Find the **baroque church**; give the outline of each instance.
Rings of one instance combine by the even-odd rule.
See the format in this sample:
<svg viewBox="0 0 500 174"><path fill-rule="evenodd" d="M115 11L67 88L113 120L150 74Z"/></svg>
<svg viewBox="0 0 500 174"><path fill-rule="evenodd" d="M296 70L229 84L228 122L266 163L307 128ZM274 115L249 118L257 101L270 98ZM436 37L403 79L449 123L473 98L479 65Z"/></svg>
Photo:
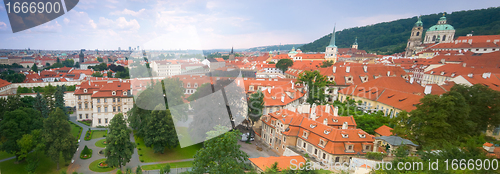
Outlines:
<svg viewBox="0 0 500 174"><path fill-rule="evenodd" d="M423 40L423 24L419 16L417 21L412 29L410 38L408 41L405 54L406 57L410 57L424 50L424 48L437 43L448 43L453 41L455 33L455 29L451 25L447 24L447 22L444 12L443 15L439 20L436 25L431 26L433 27L428 28L425 34L425 38Z"/></svg>

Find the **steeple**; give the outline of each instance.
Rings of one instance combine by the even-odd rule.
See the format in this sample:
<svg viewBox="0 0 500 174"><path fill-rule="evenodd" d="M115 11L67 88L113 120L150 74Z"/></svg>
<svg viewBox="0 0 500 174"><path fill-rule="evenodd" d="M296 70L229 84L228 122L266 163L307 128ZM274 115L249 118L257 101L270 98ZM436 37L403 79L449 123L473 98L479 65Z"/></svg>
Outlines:
<svg viewBox="0 0 500 174"><path fill-rule="evenodd" d="M415 24L416 27L420 27L424 25L423 24L421 20L420 16L418 16L418 20Z"/></svg>
<svg viewBox="0 0 500 174"><path fill-rule="evenodd" d="M335 44L335 25L334 28L331 39L330 44L329 43L328 47L337 47Z"/></svg>
<svg viewBox="0 0 500 174"><path fill-rule="evenodd" d="M230 54L233 54L233 48L232 46Z"/></svg>
<svg viewBox="0 0 500 174"><path fill-rule="evenodd" d="M357 37L355 37L355 41L353 45L352 44L352 48L358 49Z"/></svg>

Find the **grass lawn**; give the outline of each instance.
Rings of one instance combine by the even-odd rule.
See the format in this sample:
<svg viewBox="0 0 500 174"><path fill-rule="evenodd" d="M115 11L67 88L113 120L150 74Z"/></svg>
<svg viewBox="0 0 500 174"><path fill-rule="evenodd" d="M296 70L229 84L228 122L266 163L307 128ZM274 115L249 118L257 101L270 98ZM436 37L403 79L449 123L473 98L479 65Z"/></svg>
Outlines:
<svg viewBox="0 0 500 174"><path fill-rule="evenodd" d="M93 139L105 137L104 135L107 135L107 130L93 130L92 133L92 138L90 139Z"/></svg>
<svg viewBox="0 0 500 174"><path fill-rule="evenodd" d="M72 134L78 139L80 139L82 128L79 126L71 122L70 121L71 129L71 134Z"/></svg>
<svg viewBox="0 0 500 174"><path fill-rule="evenodd" d="M61 157L60 162L60 169L58 172L56 168L57 168L56 163L51 160L51 159L44 155L40 155L42 156L39 159L39 165L35 173L40 174L60 174L61 171L66 171L67 169L67 165L66 167L64 161ZM25 169L27 165L27 164L26 160L18 164L14 164L15 159L10 160L6 161L0 163L0 169L2 174L16 174L27 173ZM70 162L71 161L66 162L69 164ZM29 154L32 155L34 154Z"/></svg>
<svg viewBox="0 0 500 174"><path fill-rule="evenodd" d="M115 169L110 167L106 168L99 168L98 165L101 161L105 161L106 159L105 157L104 159L100 159L93 162L89 165L89 169L95 172L108 172L113 170Z"/></svg>
<svg viewBox="0 0 500 174"><path fill-rule="evenodd" d="M181 162L169 163L172 169L173 168L179 168L192 167L192 165L193 161L187 161L185 162ZM140 167L144 170L158 170L166 165L168 163L163 163L165 164L162 164L146 165Z"/></svg>
<svg viewBox="0 0 500 174"><path fill-rule="evenodd" d="M102 143L107 139L103 139L98 141L94 144L98 147L104 148L107 146Z"/></svg>
<svg viewBox="0 0 500 174"><path fill-rule="evenodd" d="M175 160L188 159L193 158L195 154L199 149L203 147L202 143L197 144L183 148L177 147L172 149L168 149L166 148L163 154L159 153L154 153L153 149L145 146L143 138L134 135L135 141L135 142L140 144L136 147L138 150L139 155L141 154L144 156L139 156L139 159L144 161L145 162L155 162L166 161ZM141 150L139 150L140 147Z"/></svg>
<svg viewBox="0 0 500 174"><path fill-rule="evenodd" d="M15 156L15 155L10 154L4 151L0 151L0 160L3 159Z"/></svg>

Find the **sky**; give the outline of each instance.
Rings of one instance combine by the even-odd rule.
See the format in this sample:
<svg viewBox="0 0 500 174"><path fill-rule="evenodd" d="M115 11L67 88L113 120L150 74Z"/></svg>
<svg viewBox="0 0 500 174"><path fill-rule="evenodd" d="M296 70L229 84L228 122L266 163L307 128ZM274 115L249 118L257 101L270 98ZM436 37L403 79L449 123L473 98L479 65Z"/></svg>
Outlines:
<svg viewBox="0 0 500 174"><path fill-rule="evenodd" d="M472 3L468 0L424 0L420 1L400 0L346 0L342 1L336 0L301 1L263 0L241 1L235 0L222 1L212 0L205 1L189 0L165 0L160 1L146 0L80 0L76 7L54 20L30 29L15 33L11 29L5 6L0 6L0 49L16 49L73 50L82 49L117 50L120 46L122 50L138 46L142 49L170 50L175 49L227 49L232 47L239 49L270 45L308 43L332 32L335 24L337 30L368 25L421 15L494 7L500 6L500 0L476 0Z"/></svg>

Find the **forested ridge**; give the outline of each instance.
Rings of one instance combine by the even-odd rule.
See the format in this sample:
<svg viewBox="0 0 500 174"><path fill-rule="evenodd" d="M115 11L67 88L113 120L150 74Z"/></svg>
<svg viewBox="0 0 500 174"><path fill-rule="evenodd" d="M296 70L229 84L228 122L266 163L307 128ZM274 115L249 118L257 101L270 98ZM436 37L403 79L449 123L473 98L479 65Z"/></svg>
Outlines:
<svg viewBox="0 0 500 174"><path fill-rule="evenodd" d="M385 22L361 27L355 27L336 32L336 45L340 48L350 48L357 36L358 42L359 48L371 52L375 52L378 54L391 54L400 52L404 52L412 28L417 20L417 16L412 18L402 19L389 22ZM476 10L460 11L454 12L450 14L446 14L447 23L453 26L456 30L455 37L464 36L472 31L474 35L493 35L500 34L500 11L500 7L492 7L492 8ZM325 48L329 43L331 37L331 33L312 42L298 47L305 52L324 52ZM421 16L424 28L424 33L430 27L436 24L443 13Z"/></svg>

